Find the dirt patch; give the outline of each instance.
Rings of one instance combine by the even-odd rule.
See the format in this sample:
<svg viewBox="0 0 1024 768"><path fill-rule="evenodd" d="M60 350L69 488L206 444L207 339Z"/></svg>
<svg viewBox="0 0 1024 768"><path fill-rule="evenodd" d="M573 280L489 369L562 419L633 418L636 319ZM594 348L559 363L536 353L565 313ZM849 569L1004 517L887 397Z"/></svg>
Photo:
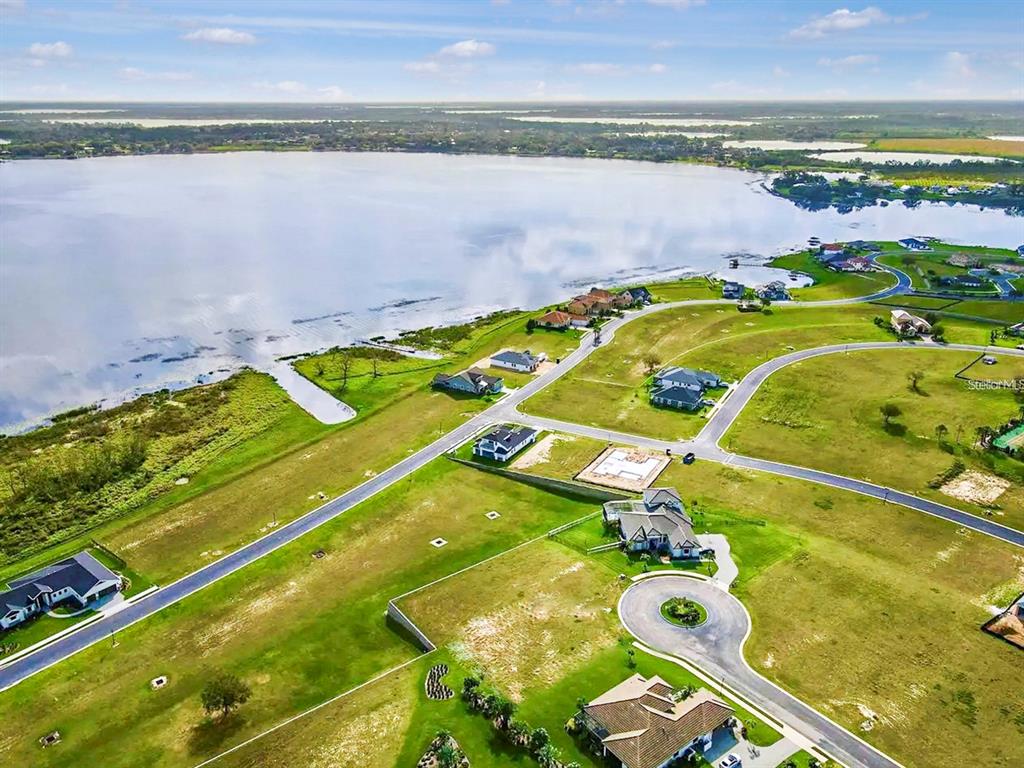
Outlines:
<svg viewBox="0 0 1024 768"><path fill-rule="evenodd" d="M406 702L400 699L382 705L373 711L344 721L341 728L331 734L330 738L302 760L302 764L314 768L361 768L374 762L367 750L372 753L376 749L392 751L395 743L400 743L408 715Z"/></svg>
<svg viewBox="0 0 1024 768"><path fill-rule="evenodd" d="M992 505L1011 485L1010 481L993 475L989 475L973 470L968 470L942 486L939 491L957 499L985 506Z"/></svg>
<svg viewBox="0 0 1024 768"><path fill-rule="evenodd" d="M551 450L558 442L573 442L576 438L569 435L551 433L544 437L530 449L528 449L511 464L512 469L520 470L549 462Z"/></svg>

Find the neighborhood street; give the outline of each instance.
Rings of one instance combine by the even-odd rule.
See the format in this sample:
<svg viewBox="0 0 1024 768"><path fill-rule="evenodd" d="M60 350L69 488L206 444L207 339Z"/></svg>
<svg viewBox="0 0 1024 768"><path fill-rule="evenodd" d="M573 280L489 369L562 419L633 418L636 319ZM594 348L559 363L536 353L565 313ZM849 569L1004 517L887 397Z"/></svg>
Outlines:
<svg viewBox="0 0 1024 768"><path fill-rule="evenodd" d="M869 768L901 768L897 763L761 676L748 666L741 651L750 631L750 618L742 604L732 595L713 583L678 575L664 575L637 581L625 591L620 600L618 609L621 622L634 637L653 649L679 657L691 662L773 717L790 726L847 766L865 766ZM691 629L671 624L660 615L660 606L672 597L686 597L697 601L707 609L708 619L704 625Z"/></svg>

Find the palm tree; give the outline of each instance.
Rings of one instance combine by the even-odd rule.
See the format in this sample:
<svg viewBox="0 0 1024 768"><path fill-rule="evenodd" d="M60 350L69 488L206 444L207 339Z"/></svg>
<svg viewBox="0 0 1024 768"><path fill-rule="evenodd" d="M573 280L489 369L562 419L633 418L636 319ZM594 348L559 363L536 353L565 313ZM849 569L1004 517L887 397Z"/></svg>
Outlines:
<svg viewBox="0 0 1024 768"><path fill-rule="evenodd" d="M711 575L712 567L713 564L716 563L716 559L717 555L715 550L712 549L707 551L706 559L707 563L708 574Z"/></svg>
<svg viewBox="0 0 1024 768"><path fill-rule="evenodd" d="M460 754L448 739L436 750L435 754L439 768L456 768L460 760Z"/></svg>
<svg viewBox="0 0 1024 768"><path fill-rule="evenodd" d="M516 744L522 744L526 741L529 734L529 727L521 721L512 719L509 724L507 733L511 741Z"/></svg>
<svg viewBox="0 0 1024 768"><path fill-rule="evenodd" d="M544 768L551 768L557 764L559 753L557 749L550 743L546 743L536 750L534 754L539 764Z"/></svg>
<svg viewBox="0 0 1024 768"><path fill-rule="evenodd" d="M515 712L517 707L513 702L503 697L499 697L495 709L500 729L506 729L511 718Z"/></svg>

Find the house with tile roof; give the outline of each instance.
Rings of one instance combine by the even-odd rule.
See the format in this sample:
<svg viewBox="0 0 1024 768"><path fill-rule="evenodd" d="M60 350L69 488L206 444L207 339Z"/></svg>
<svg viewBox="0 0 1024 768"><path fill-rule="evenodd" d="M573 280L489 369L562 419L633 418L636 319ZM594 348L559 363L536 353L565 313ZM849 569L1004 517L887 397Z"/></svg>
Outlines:
<svg viewBox="0 0 1024 768"><path fill-rule="evenodd" d="M601 746L604 756L615 759L624 768L663 768L674 760L695 752L701 752L711 744L716 731L731 728L735 721L735 711L705 688L684 697L657 675L647 679L637 673L591 701L583 709L583 722L589 733Z"/></svg>
<svg viewBox="0 0 1024 768"><path fill-rule="evenodd" d="M675 488L649 488L644 491L642 499L608 501L603 506L604 521L618 525L620 540L628 551L664 553L675 559L688 559L699 558L703 549L694 532L691 518L687 515L684 504Z"/></svg>
<svg viewBox="0 0 1024 768"><path fill-rule="evenodd" d="M68 603L77 608L85 608L122 589L121 577L106 567L90 554L84 551L71 557L40 569L8 583L8 590L0 593L0 629L8 629L23 623L33 616L46 612L57 606Z"/></svg>
<svg viewBox="0 0 1024 768"><path fill-rule="evenodd" d="M587 317L582 315L576 315L560 310L557 310L546 313L535 321L539 327L556 329L579 328L585 328L591 320Z"/></svg>

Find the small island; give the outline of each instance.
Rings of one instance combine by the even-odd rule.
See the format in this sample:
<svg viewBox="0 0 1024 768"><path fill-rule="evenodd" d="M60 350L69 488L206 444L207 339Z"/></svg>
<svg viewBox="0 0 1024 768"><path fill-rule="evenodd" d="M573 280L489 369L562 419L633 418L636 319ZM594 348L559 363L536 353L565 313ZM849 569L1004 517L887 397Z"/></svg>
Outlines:
<svg viewBox="0 0 1024 768"><path fill-rule="evenodd" d="M689 628L695 628L704 624L707 620L707 612L703 605L689 598L674 597L662 604L660 611L662 616L668 621L678 626Z"/></svg>

